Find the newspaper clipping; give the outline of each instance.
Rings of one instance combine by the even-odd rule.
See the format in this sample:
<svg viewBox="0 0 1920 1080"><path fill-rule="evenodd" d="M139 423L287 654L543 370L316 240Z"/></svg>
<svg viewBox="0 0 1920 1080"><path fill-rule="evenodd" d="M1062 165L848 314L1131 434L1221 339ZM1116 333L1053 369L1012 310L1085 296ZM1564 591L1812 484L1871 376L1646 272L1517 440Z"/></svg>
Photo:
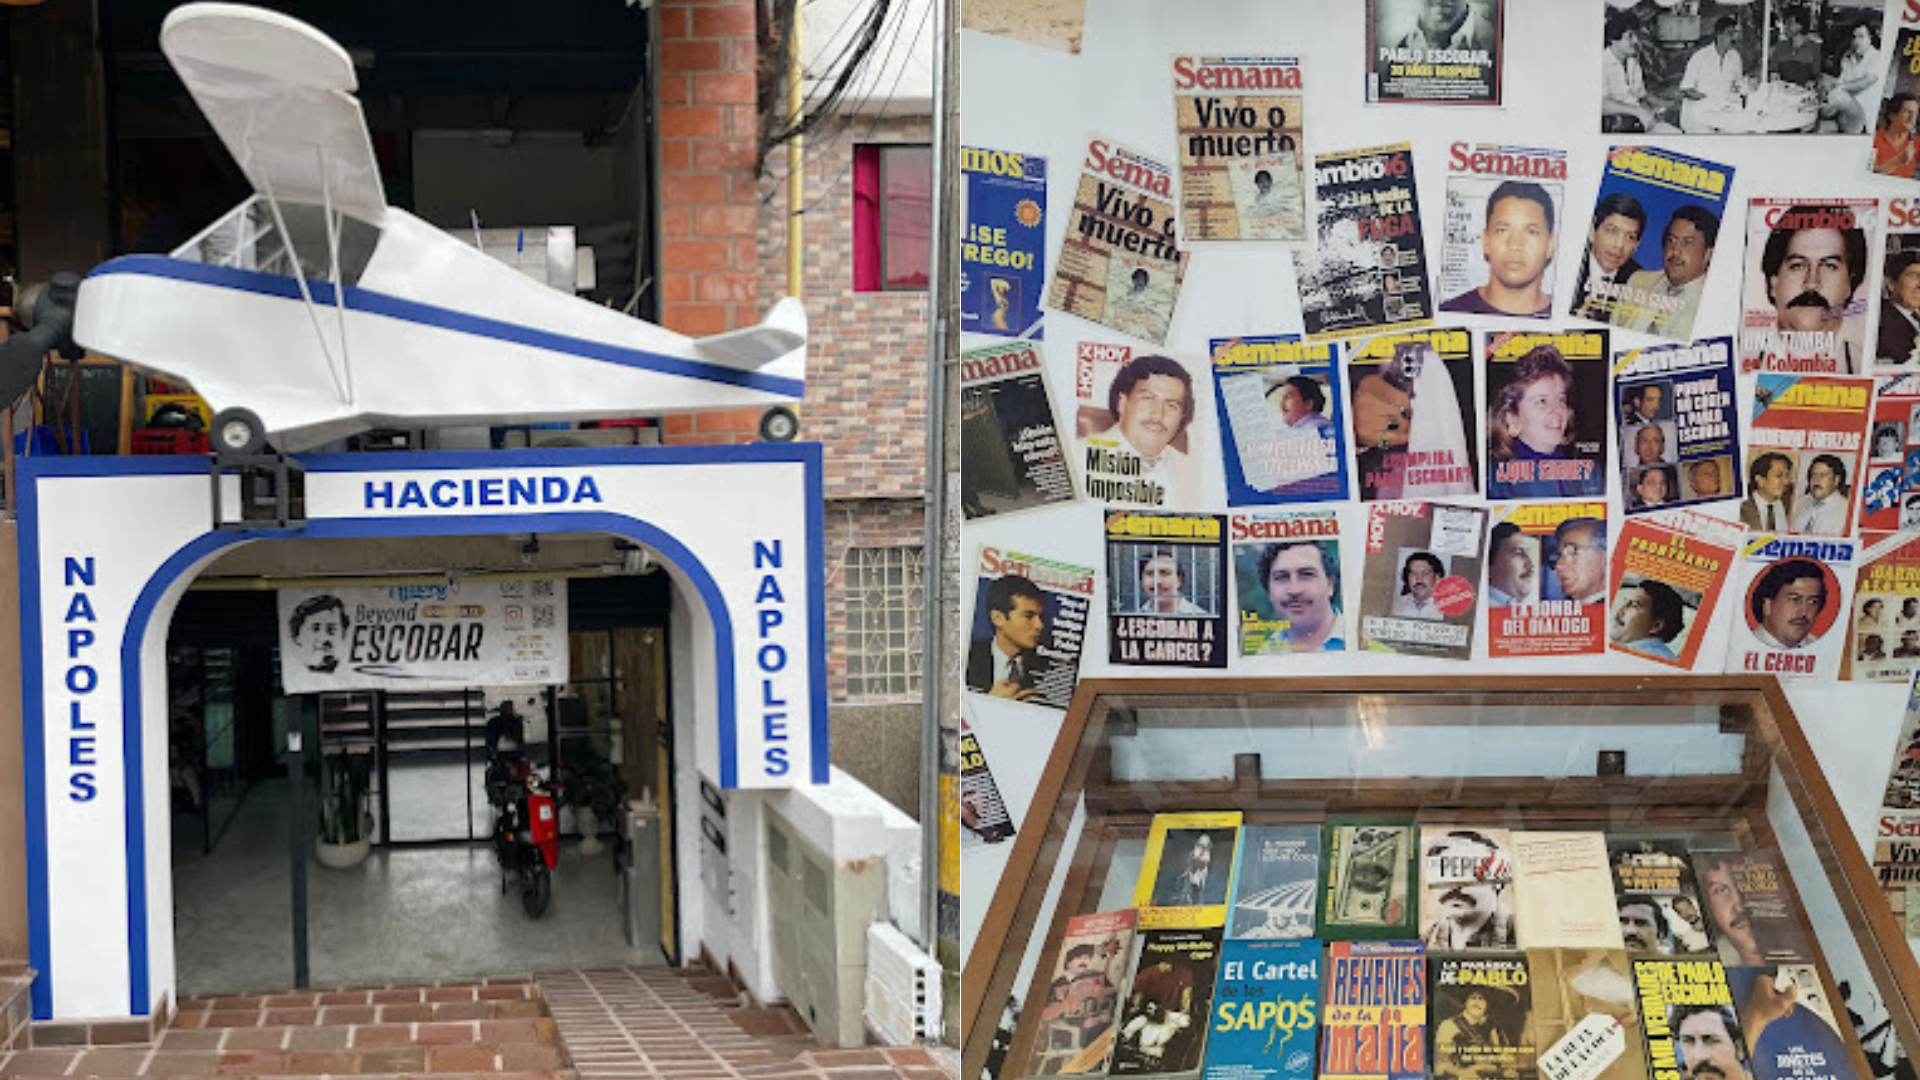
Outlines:
<svg viewBox="0 0 1920 1080"><path fill-rule="evenodd" d="M1040 337L1045 268L1046 161L1038 155L963 146L960 159L966 186L966 223L961 245L961 328L963 332L1015 337Z"/></svg>
<svg viewBox="0 0 1920 1080"><path fill-rule="evenodd" d="M1867 113L1867 119L1874 123L1870 165L1872 173L1915 180L1920 162L1920 29L1903 25L1897 29L1892 48L1887 51L1888 62L1881 99L1875 103L1877 112Z"/></svg>
<svg viewBox="0 0 1920 1080"><path fill-rule="evenodd" d="M1211 343L1218 415L1229 506L1340 501L1348 497L1344 420L1334 379L1339 348L1331 343L1305 344L1295 335L1216 339Z"/></svg>
<svg viewBox="0 0 1920 1080"><path fill-rule="evenodd" d="M1096 136L1090 142L1047 303L1050 307L1156 344L1165 343L1187 259L1176 238L1177 219L1173 202L1171 166L1151 156Z"/></svg>
<svg viewBox="0 0 1920 1080"><path fill-rule="evenodd" d="M1425 502L1380 503L1369 508L1366 543L1367 556L1360 609L1361 643L1367 650L1465 660L1471 657L1477 602L1479 596L1487 510Z"/></svg>
<svg viewBox="0 0 1920 1080"><path fill-rule="evenodd" d="M1471 333L1463 329L1376 336L1350 355L1348 370L1352 388L1350 398L1360 496L1365 502L1476 494L1479 473L1474 451L1477 442L1472 405L1474 394Z"/></svg>
<svg viewBox="0 0 1920 1080"><path fill-rule="evenodd" d="M1772 674L1784 678L1835 678L1845 649L1845 633L1834 632L1847 612L1854 579L1855 543L1849 539L1831 540L1758 534L1749 536L1742 549L1735 586L1742 605L1733 620L1727 671L1740 674Z"/></svg>
<svg viewBox="0 0 1920 1080"><path fill-rule="evenodd" d="M1920 537L1909 533L1888 534L1863 533L1863 547L1852 609L1847 653L1841 668L1841 679L1877 682L1909 683L1920 670Z"/></svg>
<svg viewBox="0 0 1920 1080"><path fill-rule="evenodd" d="M1867 134L1878 112L1877 89L1883 67L1878 50L1883 0L1757 0L1676 4L1667 0L1612 0L1604 26L1602 131L1611 133L1700 134Z"/></svg>
<svg viewBox="0 0 1920 1080"><path fill-rule="evenodd" d="M1734 169L1654 147L1626 146L1611 150L1597 195L1588 245L1570 308L1572 315L1679 341L1689 340L1711 266Z"/></svg>
<svg viewBox="0 0 1920 1080"><path fill-rule="evenodd" d="M1608 331L1581 330L1556 333L1490 332L1485 338L1487 410L1487 495L1490 499L1513 500L1605 497L1607 482L1606 398L1607 394Z"/></svg>
<svg viewBox="0 0 1920 1080"><path fill-rule="evenodd" d="M1197 395L1205 383L1194 375L1201 368L1172 357L1118 344L1082 342L1077 345L1075 380L1077 409L1075 424L1086 497L1095 502L1171 509L1195 504L1199 496L1199 465L1193 431L1198 414Z"/></svg>
<svg viewBox="0 0 1920 1080"><path fill-rule="evenodd" d="M1311 341L1348 337L1397 328L1410 329L1431 324L1433 312L1410 144L1324 154L1315 159L1317 243L1294 254L1304 326Z"/></svg>
<svg viewBox="0 0 1920 1080"><path fill-rule="evenodd" d="M1116 664L1224 668L1229 664L1226 519L1218 515L1160 515L1117 509L1106 516L1109 593L1109 661Z"/></svg>
<svg viewBox="0 0 1920 1080"><path fill-rule="evenodd" d="M970 351L961 356L962 506L967 520L1073 501L1077 496L1048 391L1040 345L1022 341Z"/></svg>
<svg viewBox="0 0 1920 1080"><path fill-rule="evenodd" d="M1015 828L975 736L964 722L960 736L961 816L963 844L968 847L1000 843L1014 836Z"/></svg>
<svg viewBox="0 0 1920 1080"><path fill-rule="evenodd" d="M1876 370L1887 373L1920 370L1920 199L1895 198L1888 201L1888 233L1885 245L1881 283L1878 295L1874 352ZM1913 102L1911 108L1920 109L1920 102Z"/></svg>
<svg viewBox="0 0 1920 1080"><path fill-rule="evenodd" d="M977 556L978 576L965 679L967 691L1064 710L1074 693L1090 605L1096 588L1095 570L984 545Z"/></svg>
<svg viewBox="0 0 1920 1080"><path fill-rule="evenodd" d="M1618 418L1621 484L1626 514L1740 498L1744 490L1732 338L1720 337L1683 344L1622 351L1614 356L1614 407Z"/></svg>
<svg viewBox="0 0 1920 1080"><path fill-rule="evenodd" d="M1503 0L1368 0L1368 56L1367 99L1369 103L1411 103L1498 106L1502 100Z"/></svg>
<svg viewBox="0 0 1920 1080"><path fill-rule="evenodd" d="M1603 500L1495 508L1488 547L1487 588L1490 657L1595 655L1603 653L1607 581L1607 506Z"/></svg>
<svg viewBox="0 0 1920 1080"><path fill-rule="evenodd" d="M1756 198L1750 201L1741 337L1742 370L1853 375L1867 373L1866 344L1869 263L1879 227L1878 199L1789 200Z"/></svg>
<svg viewBox="0 0 1920 1080"><path fill-rule="evenodd" d="M1881 810L1877 818L1875 851L1873 857L1876 873L1896 915L1910 924L1914 918L1909 892L1920 887L1920 679L1909 686L1909 698L1891 760Z"/></svg>
<svg viewBox="0 0 1920 1080"><path fill-rule="evenodd" d="M1347 635L1337 512L1330 510L1231 514L1229 525L1235 561L1242 656L1345 651Z"/></svg>
<svg viewBox="0 0 1920 1080"><path fill-rule="evenodd" d="M1920 373L1877 377L1868 437L1869 455L1862 484L1859 527L1864 531L1920 531Z"/></svg>
<svg viewBox="0 0 1920 1080"><path fill-rule="evenodd" d="M1300 60L1292 57L1229 57L1178 55L1172 61L1180 160L1181 232L1182 241L1248 240L1301 241L1307 238L1303 142L1304 95Z"/></svg>
<svg viewBox="0 0 1920 1080"><path fill-rule="evenodd" d="M1683 669L1692 669L1743 535L1739 525L1688 510L1661 510L1624 521L1612 558L1611 583L1612 600L1608 625L1609 649Z"/></svg>
<svg viewBox="0 0 1920 1080"><path fill-rule="evenodd" d="M1555 259L1563 216L1567 158L1564 150L1460 142L1451 144L1438 288L1441 312L1548 319L1551 314Z"/></svg>
<svg viewBox="0 0 1920 1080"><path fill-rule="evenodd" d="M1754 531L1840 537L1852 535L1854 511L1873 387L1872 379L1835 376L1800 376L1762 373L1757 378L1748 452L1749 493L1740 508L1741 523Z"/></svg>

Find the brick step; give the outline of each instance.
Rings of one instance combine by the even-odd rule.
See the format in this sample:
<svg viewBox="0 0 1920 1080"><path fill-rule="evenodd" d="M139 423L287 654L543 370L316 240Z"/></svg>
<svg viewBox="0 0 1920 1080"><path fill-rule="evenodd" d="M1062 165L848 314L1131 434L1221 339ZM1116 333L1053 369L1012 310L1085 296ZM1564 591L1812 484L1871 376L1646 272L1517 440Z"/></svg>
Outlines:
<svg viewBox="0 0 1920 1080"><path fill-rule="evenodd" d="M380 1023L387 1024L471 1022L539 1018L548 1015L544 1004L531 998L507 1000L452 1002L411 1002L380 1004L304 1006L300 1007L182 1010L173 1021L174 1029L207 1029L345 1025Z"/></svg>
<svg viewBox="0 0 1920 1080"><path fill-rule="evenodd" d="M0 1074L10 1078L44 1076L121 1078L146 1077L236 1077L477 1075L530 1080L578 1080L558 1045L531 1042L495 1045L460 1044L268 1051L217 1051L155 1050L142 1047L34 1049L0 1056Z"/></svg>
<svg viewBox="0 0 1920 1080"><path fill-rule="evenodd" d="M7 1080L154 1080L162 1074L149 1071L145 1073L119 1073L84 1071L71 1074L48 1072L6 1073ZM578 1080L578 1073L572 1070L558 1070L549 1072L498 1072L463 1075L479 1075L488 1080ZM356 1075L354 1080L408 1080L409 1076L434 1074L391 1074L370 1073ZM221 1073L218 1080L243 1080L250 1074L240 1073ZM179 1080L195 1080L191 1074L180 1075Z"/></svg>
<svg viewBox="0 0 1920 1080"><path fill-rule="evenodd" d="M415 1045L428 1046L473 1044L514 1045L529 1043L554 1044L558 1041L553 1019L543 1016L473 1021L417 1023L384 1023L243 1027L174 1028L162 1034L158 1049L169 1051L247 1051L359 1049Z"/></svg>

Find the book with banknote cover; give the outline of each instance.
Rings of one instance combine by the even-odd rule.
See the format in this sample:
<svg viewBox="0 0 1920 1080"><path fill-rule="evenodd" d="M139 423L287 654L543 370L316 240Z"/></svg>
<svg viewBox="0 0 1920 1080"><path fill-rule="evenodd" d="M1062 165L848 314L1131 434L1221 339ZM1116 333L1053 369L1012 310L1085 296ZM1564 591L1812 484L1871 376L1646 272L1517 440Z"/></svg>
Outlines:
<svg viewBox="0 0 1920 1080"><path fill-rule="evenodd" d="M1335 816L1325 823L1322 845L1320 936L1330 939L1415 937L1418 827L1411 819Z"/></svg>

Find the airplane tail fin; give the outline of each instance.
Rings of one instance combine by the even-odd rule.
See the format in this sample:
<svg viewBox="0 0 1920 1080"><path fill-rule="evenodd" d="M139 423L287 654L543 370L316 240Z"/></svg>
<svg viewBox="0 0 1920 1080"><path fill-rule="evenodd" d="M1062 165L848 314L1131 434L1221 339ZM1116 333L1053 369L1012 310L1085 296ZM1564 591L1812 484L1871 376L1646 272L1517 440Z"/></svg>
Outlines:
<svg viewBox="0 0 1920 1080"><path fill-rule="evenodd" d="M758 368L805 347L807 334L807 322L804 310L799 300L789 297L778 302L758 326L699 338L694 345L700 353L737 368Z"/></svg>

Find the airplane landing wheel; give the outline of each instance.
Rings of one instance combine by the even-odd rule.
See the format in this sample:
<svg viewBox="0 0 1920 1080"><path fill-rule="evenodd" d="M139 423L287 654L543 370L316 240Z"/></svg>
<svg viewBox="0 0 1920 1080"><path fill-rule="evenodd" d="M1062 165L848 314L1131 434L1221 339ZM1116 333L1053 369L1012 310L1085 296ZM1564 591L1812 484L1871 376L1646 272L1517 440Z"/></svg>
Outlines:
<svg viewBox="0 0 1920 1080"><path fill-rule="evenodd" d="M214 416L211 432L213 447L219 454L234 455L248 455L260 453L266 442L263 424L257 414L245 408L224 409Z"/></svg>
<svg viewBox="0 0 1920 1080"><path fill-rule="evenodd" d="M774 406L763 413L759 423L759 434L762 441L775 442L792 441L797 438L799 431L799 422L795 413L789 408L782 406Z"/></svg>

